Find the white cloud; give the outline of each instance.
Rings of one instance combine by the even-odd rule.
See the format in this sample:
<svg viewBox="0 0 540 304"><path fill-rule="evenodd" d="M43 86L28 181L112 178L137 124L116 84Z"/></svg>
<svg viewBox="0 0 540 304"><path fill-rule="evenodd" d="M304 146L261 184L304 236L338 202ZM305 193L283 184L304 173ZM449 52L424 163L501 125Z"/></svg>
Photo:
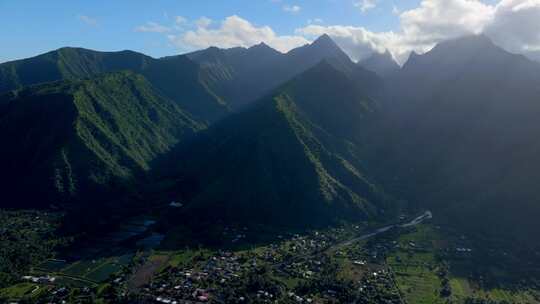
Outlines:
<svg viewBox="0 0 540 304"><path fill-rule="evenodd" d="M423 0L419 7L411 10L405 11L400 15L401 28L405 37L413 41L424 46L433 44L443 40L469 34L477 34L482 32L485 25L492 19L494 8L477 0Z"/></svg>
<svg viewBox="0 0 540 304"><path fill-rule="evenodd" d="M187 23L188 21L185 17L181 16L176 16L175 19L175 23L178 25Z"/></svg>
<svg viewBox="0 0 540 304"><path fill-rule="evenodd" d="M196 22L197 27L202 28L206 28L210 26L213 22L213 20L209 18L205 17L200 17Z"/></svg>
<svg viewBox="0 0 540 304"><path fill-rule="evenodd" d="M88 16L84 15L79 15L78 18L79 20L88 25L93 26L97 26L98 24L97 20Z"/></svg>
<svg viewBox="0 0 540 304"><path fill-rule="evenodd" d="M184 22L182 27L174 26L175 31L167 34L168 39L183 51L214 46L226 48L238 46L248 47L263 42L283 52L308 43L318 36L327 33L355 60L360 60L375 52L384 52L387 48L399 62L403 63L408 57L411 51L422 53L428 51L439 42L464 35L484 33L490 37L499 45L511 51L523 53L540 50L540 0L501 0L494 4L487 4L479 0L422 0L418 6L412 9L400 11L396 6L392 12L398 16L401 25L395 31L377 32L361 26L339 25L322 25L322 20L310 19L305 27L299 28L291 35L278 35L268 26L258 26L238 16L231 16L216 24L205 16L193 23ZM358 1L355 2L361 10L365 3L365 11L371 8L380 0Z"/></svg>
<svg viewBox="0 0 540 304"><path fill-rule="evenodd" d="M140 32L163 33L171 32L171 28L164 26L154 22L148 22L144 25L142 25L135 28L135 31Z"/></svg>
<svg viewBox="0 0 540 304"><path fill-rule="evenodd" d="M313 19L308 19L307 24L319 24L324 23L323 19L319 18L315 18Z"/></svg>
<svg viewBox="0 0 540 304"><path fill-rule="evenodd" d="M301 7L297 5L291 5L293 6L287 5L283 6L283 8L284 12L294 13L292 14L297 13L301 11Z"/></svg>
<svg viewBox="0 0 540 304"><path fill-rule="evenodd" d="M215 46L225 48L238 47L236 46L248 47L263 42L271 46L280 51L285 52L293 48L309 43L307 39L301 36L279 36L268 26L257 27L241 17L235 15L226 18L218 27L210 27L209 22L197 22L195 29L174 35L169 35L168 38L172 43L181 49L185 50L189 49L206 48L211 46Z"/></svg>
<svg viewBox="0 0 540 304"><path fill-rule="evenodd" d="M352 3L354 6L360 8L361 12L364 13L368 11L369 10L374 9L377 5L378 0L363 0Z"/></svg>
<svg viewBox="0 0 540 304"><path fill-rule="evenodd" d="M363 27L345 26L333 26L309 25L307 26L296 30L297 35L305 36L313 39L321 35L326 34L330 35L337 44L354 60L359 60L364 58L375 52L384 52L388 47L396 45L393 49L398 50L400 36L392 32L380 32L378 33L370 31ZM406 53L405 50L400 52Z"/></svg>
<svg viewBox="0 0 540 304"><path fill-rule="evenodd" d="M540 0L501 0L496 4L490 5L477 0L423 0L418 7L399 13L400 23L400 28L395 31L381 32L371 31L364 27L358 27L342 25L325 26L317 25L310 25L296 30L296 34L311 37L325 33L330 35L352 58L358 60L376 51L380 52L389 49L396 59L402 63L407 59L410 52L415 51L420 53L428 51L436 44L442 41L466 35L484 33L490 37L499 45L511 51L518 52L524 52L532 50L540 50ZM397 13L397 8L393 11Z"/></svg>
<svg viewBox="0 0 540 304"><path fill-rule="evenodd" d="M485 28L485 33L493 39L498 44L513 52L534 51L540 50L540 0L502 0L495 8L493 21Z"/></svg>

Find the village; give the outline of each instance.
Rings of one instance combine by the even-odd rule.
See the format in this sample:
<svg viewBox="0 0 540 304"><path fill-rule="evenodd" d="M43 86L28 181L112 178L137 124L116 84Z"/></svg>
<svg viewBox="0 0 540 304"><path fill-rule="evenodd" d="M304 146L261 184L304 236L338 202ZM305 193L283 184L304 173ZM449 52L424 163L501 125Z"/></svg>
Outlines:
<svg viewBox="0 0 540 304"><path fill-rule="evenodd" d="M286 303L339 303L346 299L360 298L369 299L369 294L374 298L387 298L390 303L400 303L397 291L392 285L390 272L375 264L383 257L387 246L379 246L365 250L354 250L346 246L342 249L340 245L359 232L360 227L351 226L347 228L332 229L327 231L315 231L307 235L294 234L289 239L279 235L281 241L252 249L236 251L218 251L213 254L196 254L190 259L175 267L168 267L142 289L140 299L168 304L187 303L187 301L217 303L272 303L279 301ZM347 281L340 278L342 272L351 269L342 269L344 263L358 271L354 281Z"/></svg>
<svg viewBox="0 0 540 304"><path fill-rule="evenodd" d="M476 292L464 296L455 288L459 284L469 284L468 280L487 283L487 278L471 273L461 280L451 276L449 264L455 269L473 259L477 250L469 239L462 235L441 239L441 228L424 222L430 219L422 215L411 221L414 225L405 224L411 218L401 215L399 224L382 227L353 224L304 232L285 232L276 234L270 241L255 243L252 238L260 231L246 227L222 226L219 233L222 244L230 244L221 248L193 247L171 251L144 246L132 253L109 249L106 257L74 261L48 259L14 280L15 284L0 290L0 300L12 303L159 303L169 304L192 303L414 303L428 297L432 303L464 303L469 299L495 297L475 287ZM136 244L155 233L146 227L146 233L138 235ZM531 291L520 294L524 299L532 299ZM126 225L133 231L134 224ZM502 293L508 298L511 293Z"/></svg>

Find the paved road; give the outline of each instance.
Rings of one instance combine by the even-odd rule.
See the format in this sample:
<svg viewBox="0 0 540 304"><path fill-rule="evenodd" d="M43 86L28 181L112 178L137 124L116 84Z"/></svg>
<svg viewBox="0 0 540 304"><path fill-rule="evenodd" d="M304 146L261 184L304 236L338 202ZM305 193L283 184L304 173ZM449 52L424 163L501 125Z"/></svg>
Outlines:
<svg viewBox="0 0 540 304"><path fill-rule="evenodd" d="M366 234L347 241L336 246L338 247L343 246L347 246L359 241L363 240L368 239L377 235L385 232L393 228L399 227L403 228L415 226L420 224L426 220L434 218L431 211L426 211L422 214L411 221L407 223L399 225L391 225L380 228L371 233Z"/></svg>

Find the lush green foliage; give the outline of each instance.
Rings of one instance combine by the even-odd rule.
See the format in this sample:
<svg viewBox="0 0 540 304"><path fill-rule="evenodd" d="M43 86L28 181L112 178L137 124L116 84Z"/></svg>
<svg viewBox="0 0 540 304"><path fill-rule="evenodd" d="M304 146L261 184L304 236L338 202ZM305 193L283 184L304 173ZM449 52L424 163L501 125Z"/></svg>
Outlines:
<svg viewBox="0 0 540 304"><path fill-rule="evenodd" d="M184 109L201 121L213 121L224 115L227 111L226 106L221 103L219 97L212 93L201 80L204 74L195 63L184 56L177 56L160 59L155 59L139 53L129 51L115 52L100 52L78 48L63 48L36 57L0 64L0 93L32 85L62 80L75 80L94 77L107 72L115 72L127 70L145 75L155 88L159 89L161 93L176 102Z"/></svg>
<svg viewBox="0 0 540 304"><path fill-rule="evenodd" d="M0 153L4 169L0 175L3 184L7 186L5 205L20 206L25 204L37 206L70 202L74 199L97 199L99 192L116 187L114 183L124 183L133 179L136 175L149 170L153 160L167 151L179 141L203 127L194 120L174 102L160 96L142 76L126 72L107 75L90 80L70 81L47 84L18 91L15 97L7 97L9 104L7 112L0 120L0 136L9 144Z"/></svg>
<svg viewBox="0 0 540 304"><path fill-rule="evenodd" d="M363 119L377 110L373 101L362 96L354 82L327 63L322 63L279 89L271 96L262 100L250 110L234 115L215 125L174 153L167 165L168 171L164 175L174 177L184 183L189 180L194 185L187 193L179 193L182 200L188 201L192 212L206 220L218 217L233 219L254 223L267 223L296 225L327 223L340 218L356 218L376 215L384 208L385 198L381 191L363 175L361 163L355 157L358 151L356 131L360 129ZM344 125L353 123L350 127Z"/></svg>

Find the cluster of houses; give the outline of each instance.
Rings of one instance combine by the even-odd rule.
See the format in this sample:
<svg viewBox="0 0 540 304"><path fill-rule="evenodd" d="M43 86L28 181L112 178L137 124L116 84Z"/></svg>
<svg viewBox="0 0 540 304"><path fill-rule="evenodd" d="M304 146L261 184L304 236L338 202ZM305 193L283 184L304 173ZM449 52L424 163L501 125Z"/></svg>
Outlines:
<svg viewBox="0 0 540 304"><path fill-rule="evenodd" d="M191 263L187 268L170 268L143 289L144 293L153 298L156 302L168 304L183 303L186 301L191 301L203 303L208 302L219 296L217 290L222 286L226 286L229 282L237 280L242 276L247 266L240 263L237 256L229 252L222 252L203 261Z"/></svg>
<svg viewBox="0 0 540 304"><path fill-rule="evenodd" d="M170 268L143 288L143 293L155 302L168 304L185 303L181 301L208 302L221 302L221 293L230 286L236 286L244 280L247 274L252 273L261 266L266 265L273 266L274 270L286 277L296 277L306 279L316 276L322 269L323 260L309 258L315 254L321 252L339 240L341 231L320 232L315 232L307 236L294 235L290 238L280 237L281 241L258 249L235 254L222 251L203 260L192 261L184 268ZM235 229L227 227L222 234L230 237L234 243L244 238L247 228ZM255 290L250 296L258 298L262 302L274 302L276 295L269 290ZM234 302L242 303L246 299L247 295L238 294ZM296 297L291 297L295 302L300 300ZM302 301L309 303L308 299L302 299Z"/></svg>
<svg viewBox="0 0 540 304"><path fill-rule="evenodd" d="M43 276L33 276L27 275L29 276L23 276L21 280L28 281L35 283L48 284L53 283L56 281L56 277L50 276L49 275Z"/></svg>
<svg viewBox="0 0 540 304"><path fill-rule="evenodd" d="M260 303L274 303L281 295L296 303L313 303L313 296L297 294L292 290L286 290L280 295L271 289L263 289L237 292L239 286L243 286L250 274L256 273L261 267L267 267L279 277L288 278L294 278L306 281L317 280L324 273L330 257L322 254L350 237L344 229L333 229L325 232L314 232L308 235L292 235L288 237L279 237L280 241L254 250L250 250L234 253L221 251L210 257L193 259L181 268L170 267L143 288L143 293L155 302L168 304L187 303L223 303L231 301L230 296L234 298L231 303L245 303L249 299L257 298ZM376 285L385 285L391 282L388 272L384 270L369 271L373 260L381 257L397 244L387 243L364 247L348 246L333 253L337 256L349 258L354 267L361 267L367 270L365 279L355 282L357 290L375 294ZM224 230L223 234L230 237L235 242L245 237L246 230L229 228ZM337 296L327 292L322 292L330 298Z"/></svg>

